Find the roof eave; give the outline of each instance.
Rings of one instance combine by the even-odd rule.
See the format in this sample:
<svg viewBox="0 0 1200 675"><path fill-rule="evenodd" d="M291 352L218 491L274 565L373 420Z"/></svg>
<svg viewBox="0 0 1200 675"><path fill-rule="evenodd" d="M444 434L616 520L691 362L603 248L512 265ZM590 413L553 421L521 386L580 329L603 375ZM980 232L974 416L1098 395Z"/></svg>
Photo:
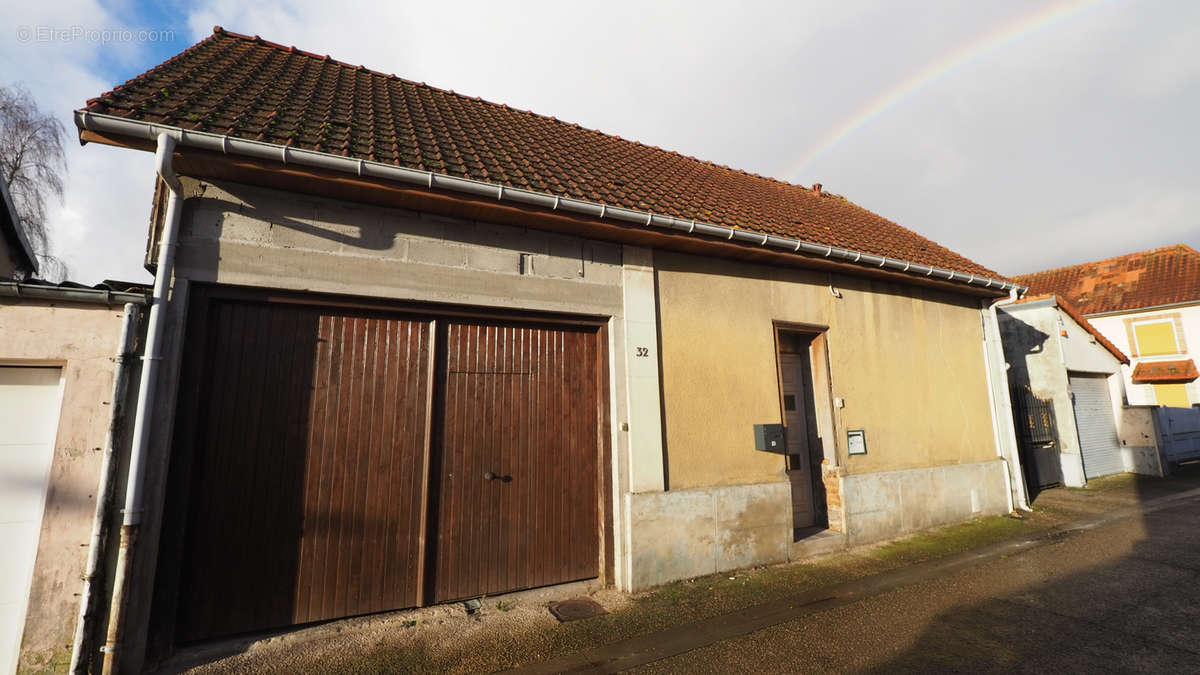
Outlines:
<svg viewBox="0 0 1200 675"><path fill-rule="evenodd" d="M37 274L39 270L37 258L20 222L11 194L4 182L0 181L0 206L3 210L3 224L6 234L16 245L16 249L25 260L30 269L32 274Z"/></svg>
<svg viewBox="0 0 1200 675"><path fill-rule="evenodd" d="M1016 290L1021 293L1028 289L1013 282L965 273L848 249L693 220L684 219L530 190L332 154L151 123L77 109L73 117L80 131L102 132L144 140L154 140L161 132L172 136L179 145L225 154L331 170L367 178L380 179L433 190L443 190L584 216L652 227L707 239L762 247L806 257L819 257L863 268L875 268L905 275L964 285L999 294Z"/></svg>

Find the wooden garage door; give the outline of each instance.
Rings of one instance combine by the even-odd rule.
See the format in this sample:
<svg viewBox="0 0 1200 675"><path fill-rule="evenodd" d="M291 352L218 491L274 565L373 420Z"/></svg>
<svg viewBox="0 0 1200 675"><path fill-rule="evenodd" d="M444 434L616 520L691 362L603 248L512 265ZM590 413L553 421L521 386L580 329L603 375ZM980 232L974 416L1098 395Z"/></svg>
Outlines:
<svg viewBox="0 0 1200 675"><path fill-rule="evenodd" d="M176 636L183 641L416 605L422 565L419 554L425 474L431 323L370 314L250 302L214 301L208 312L208 346L193 473Z"/></svg>
<svg viewBox="0 0 1200 675"><path fill-rule="evenodd" d="M446 329L446 358L441 365L444 383L437 506L438 517L434 601L443 601L595 577L598 571L597 366L595 331L482 323L452 323Z"/></svg>
<svg viewBox="0 0 1200 675"><path fill-rule="evenodd" d="M599 570L599 359L597 329L496 321L417 317L323 306L216 298L208 300L196 398L189 402L181 392L181 413L191 406L199 423L185 426L194 435L177 601L176 641L183 642L595 577Z"/></svg>

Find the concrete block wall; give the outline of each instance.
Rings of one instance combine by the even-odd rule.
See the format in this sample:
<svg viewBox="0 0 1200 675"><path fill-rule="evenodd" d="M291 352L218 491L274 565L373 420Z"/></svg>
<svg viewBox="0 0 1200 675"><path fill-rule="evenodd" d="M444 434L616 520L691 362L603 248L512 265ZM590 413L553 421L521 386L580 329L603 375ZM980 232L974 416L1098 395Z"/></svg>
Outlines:
<svg viewBox="0 0 1200 675"><path fill-rule="evenodd" d="M237 184L188 181L176 275L190 280L391 298L552 311L622 316L622 246L536 230L291 194L285 192Z"/></svg>
<svg viewBox="0 0 1200 675"><path fill-rule="evenodd" d="M895 471L847 475L842 480L842 498L846 512L848 543L854 545L874 542L933 527L965 521L975 517L1008 513L1007 485L1002 460Z"/></svg>
<svg viewBox="0 0 1200 675"><path fill-rule="evenodd" d="M1125 472L1163 477L1164 471L1154 421L1155 406L1118 406L1116 421L1118 436L1121 443L1121 453Z"/></svg>
<svg viewBox="0 0 1200 675"><path fill-rule="evenodd" d="M660 492L651 492L626 495L630 517L630 537L631 590L639 590L672 581L711 574L715 572L788 561L792 529L790 485L782 482Z"/></svg>

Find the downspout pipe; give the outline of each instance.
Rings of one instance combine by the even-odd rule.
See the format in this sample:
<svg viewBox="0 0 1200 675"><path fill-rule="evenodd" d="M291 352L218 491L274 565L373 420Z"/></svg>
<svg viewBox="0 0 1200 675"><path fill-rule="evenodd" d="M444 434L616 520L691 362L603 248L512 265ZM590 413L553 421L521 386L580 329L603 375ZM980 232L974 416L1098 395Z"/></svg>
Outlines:
<svg viewBox="0 0 1200 675"><path fill-rule="evenodd" d="M1022 479L1023 471L1020 466L1019 451L1015 433L1011 397L1006 362L1004 355L998 318L998 308L1015 303L1021 296L1022 288L1011 288L1008 296L991 303L988 309L989 319L994 338L994 346L1000 357L995 369L991 368L993 352L993 346L988 346L985 360L990 384L994 383L993 390L993 399L996 410L993 421L996 427L997 451L1003 461L1006 477L1009 508L1010 513L1017 509L1026 511L1030 509L1025 487ZM1010 456L1005 458L1002 447L1006 442L1010 449ZM999 388L999 395L994 391Z"/></svg>
<svg viewBox="0 0 1200 675"><path fill-rule="evenodd" d="M182 186L172 167L176 140L166 132L157 135L156 166L157 175L168 188L168 199L159 247L158 264L148 316L145 347L135 415L119 550L111 605L107 640L104 649L103 673L114 673L122 658L120 652L124 636L125 612L131 585L131 576L143 510L142 497L146 454L149 446L152 427L151 422L162 360L166 311L177 245L177 236L182 210Z"/></svg>
<svg viewBox="0 0 1200 675"><path fill-rule="evenodd" d="M121 445L120 430L126 417L126 403L131 371L130 363L136 352L137 325L140 319L140 309L135 303L126 303L115 361L113 385L110 402L110 416L103 452L88 558L83 579L83 585L69 672L73 674L88 672L91 659L90 648L95 632L100 566L108 536L117 461L113 461L116 448Z"/></svg>

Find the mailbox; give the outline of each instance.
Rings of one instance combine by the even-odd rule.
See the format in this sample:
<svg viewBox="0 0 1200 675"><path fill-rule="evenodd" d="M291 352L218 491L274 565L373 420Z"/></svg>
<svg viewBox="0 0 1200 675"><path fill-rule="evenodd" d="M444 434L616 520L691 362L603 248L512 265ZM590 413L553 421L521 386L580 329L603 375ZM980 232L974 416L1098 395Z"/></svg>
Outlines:
<svg viewBox="0 0 1200 675"><path fill-rule="evenodd" d="M782 424L754 424L755 447L757 450L780 454L787 454L786 441L784 427Z"/></svg>

